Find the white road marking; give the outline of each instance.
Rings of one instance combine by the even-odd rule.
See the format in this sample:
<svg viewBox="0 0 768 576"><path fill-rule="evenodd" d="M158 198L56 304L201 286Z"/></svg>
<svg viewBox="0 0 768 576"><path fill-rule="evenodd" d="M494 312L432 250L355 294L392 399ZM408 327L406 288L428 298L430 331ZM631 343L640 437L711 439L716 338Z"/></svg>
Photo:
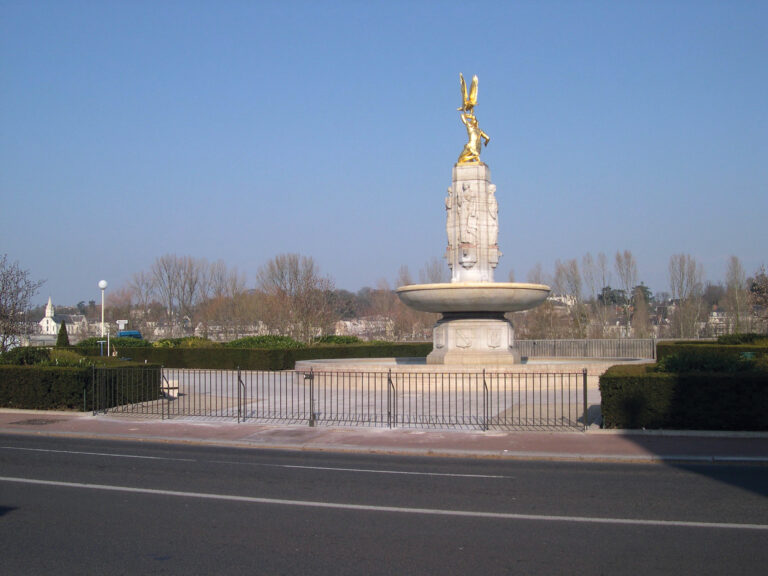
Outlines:
<svg viewBox="0 0 768 576"><path fill-rule="evenodd" d="M102 456L120 458L132 458L137 459L160 460L190 462L197 462L193 459L172 458L124 454L110 453L104 453L77 451L57 450L49 449L27 448L22 447L0 446L0 449L37 452L54 453L78 455L98 456Z"/></svg>
<svg viewBox="0 0 768 576"><path fill-rule="evenodd" d="M409 471L387 470L367 469L328 467L301 465L294 465L244 462L232 461L213 461L210 463L219 464L242 464L256 466L280 468L346 472L380 474L421 476L442 477L467 478L490 479L512 479L512 476L498 475L464 474Z"/></svg>
<svg viewBox="0 0 768 576"><path fill-rule="evenodd" d="M5 482L46 486L166 496L258 504L277 505L314 508L389 513L494 519L619 525L746 530L768 531L768 524L748 524L635 519L521 514L420 508L410 508L278 499L219 494L190 492L94 484L78 483L11 477L0 477L0 482Z"/></svg>
<svg viewBox="0 0 768 576"><path fill-rule="evenodd" d="M257 463L234 461L210 461L214 464L246 465L291 469L300 469L326 471L384 474L443 477L491 479L511 479L511 476L470 474L440 473L405 471L325 467L316 466ZM198 460L177 458L108 453L88 452L18 447L0 446L0 449L37 452L113 457L186 462L198 462Z"/></svg>

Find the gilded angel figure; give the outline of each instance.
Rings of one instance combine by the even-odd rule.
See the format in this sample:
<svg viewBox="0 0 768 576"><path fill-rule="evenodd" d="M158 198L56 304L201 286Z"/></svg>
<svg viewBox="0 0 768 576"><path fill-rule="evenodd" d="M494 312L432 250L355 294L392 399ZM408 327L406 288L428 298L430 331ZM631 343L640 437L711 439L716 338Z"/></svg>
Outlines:
<svg viewBox="0 0 768 576"><path fill-rule="evenodd" d="M474 75L469 92L467 90L466 83L462 74L460 73L462 104L457 110L462 112L461 117L462 123L467 127L468 141L458 159L458 163L463 163L480 162L481 143L487 146L490 140L490 138L479 126L473 110L477 103L478 83L478 77Z"/></svg>

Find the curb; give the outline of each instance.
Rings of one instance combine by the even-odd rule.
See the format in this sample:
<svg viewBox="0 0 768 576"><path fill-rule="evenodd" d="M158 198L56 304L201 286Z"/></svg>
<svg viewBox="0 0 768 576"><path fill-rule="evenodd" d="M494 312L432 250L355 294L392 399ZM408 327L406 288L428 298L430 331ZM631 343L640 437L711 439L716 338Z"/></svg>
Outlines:
<svg viewBox="0 0 768 576"><path fill-rule="evenodd" d="M244 440L223 440L203 438L181 438L169 436L152 436L89 432L70 432L35 430L0 429L0 434L24 436L111 440L115 441L202 446L217 446L241 449L253 449L275 451L385 455L396 455L412 457L420 457L503 460L584 463L661 464L726 465L768 465L768 456L733 456L721 454L705 455L659 455L647 454L643 455L574 453L531 451L489 450L468 450L424 447L420 448L406 448L360 445L316 443L300 444L267 444Z"/></svg>

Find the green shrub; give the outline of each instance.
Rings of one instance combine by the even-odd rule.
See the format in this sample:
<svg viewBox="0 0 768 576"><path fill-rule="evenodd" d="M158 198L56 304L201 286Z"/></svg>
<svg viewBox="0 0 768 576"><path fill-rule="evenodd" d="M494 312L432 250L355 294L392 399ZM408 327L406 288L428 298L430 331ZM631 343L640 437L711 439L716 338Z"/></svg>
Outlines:
<svg viewBox="0 0 768 576"><path fill-rule="evenodd" d="M37 364L46 363L50 361L50 350L47 348L33 347L16 347L0 355L0 364L23 366L29 366Z"/></svg>
<svg viewBox="0 0 768 576"><path fill-rule="evenodd" d="M130 358L135 362L146 362L150 364L157 364L170 368L224 369L228 370L235 369L239 367L246 370L281 370L286 368L286 351L278 349L242 349L221 347L217 348L151 348L139 348L130 350Z"/></svg>
<svg viewBox="0 0 768 576"><path fill-rule="evenodd" d="M432 349L432 343L366 343L357 345L339 346L326 345L291 349L265 348L231 348L227 347L209 348L161 348L149 347L132 349L126 352L134 362L146 362L173 368L228 369L240 368L246 370L280 370L293 369L297 360L344 358L409 357L425 357ZM99 356L99 349L91 349L87 353L99 363L118 359Z"/></svg>
<svg viewBox="0 0 768 576"><path fill-rule="evenodd" d="M344 345L357 344L362 342L357 336L333 335L326 335L320 337L314 338L312 342L313 345Z"/></svg>
<svg viewBox="0 0 768 576"><path fill-rule="evenodd" d="M8 408L49 410L62 409L83 409L83 399L86 388L91 382L91 369L43 366L0 366L0 406Z"/></svg>
<svg viewBox="0 0 768 576"><path fill-rule="evenodd" d="M753 355L736 350L726 350L714 347L708 347L699 349L691 349L667 355L659 360L656 369L661 372L688 372L693 371L716 372L743 372L755 369L756 362Z"/></svg>
<svg viewBox="0 0 768 576"><path fill-rule="evenodd" d="M219 346L218 344L206 338L191 336L190 337L170 338L162 339L152 343L152 346L158 348L207 348Z"/></svg>
<svg viewBox="0 0 768 576"><path fill-rule="evenodd" d="M68 346L70 345L65 321L62 322L60 329L57 336L56 347L62 347Z"/></svg>
<svg viewBox="0 0 768 576"><path fill-rule="evenodd" d="M50 410L62 409L93 410L94 372L92 367L83 368L47 366L0 366L0 406L8 408ZM110 378L124 383L107 394L102 393L101 397L107 400L100 408L106 408L125 403L158 399L160 392L160 366L141 366L141 370L136 371L136 367L124 362L109 371Z"/></svg>
<svg viewBox="0 0 768 576"><path fill-rule="evenodd" d="M109 339L110 347L122 348L129 347L148 347L152 345L148 341L141 339L125 337L115 337ZM77 343L75 347L82 350L91 349L99 349L99 341L106 341L108 337L93 337L85 339ZM106 342L103 347L106 355Z"/></svg>
<svg viewBox="0 0 768 576"><path fill-rule="evenodd" d="M737 373L731 372L702 372L664 373L656 371L650 365L626 365L612 367L600 377L601 408L604 428L751 430L768 430L768 372L758 371Z"/></svg>
<svg viewBox="0 0 768 576"><path fill-rule="evenodd" d="M745 333L743 334L731 334L719 336L717 340L718 344L729 345L754 344L764 346L768 346L768 335L753 333Z"/></svg>
<svg viewBox="0 0 768 576"><path fill-rule="evenodd" d="M665 366L667 357L676 356L677 358L670 361L677 364L679 370L684 370L683 364L688 365L693 370L707 370L726 371L743 370L744 366L740 364L743 359L753 356L756 360L763 356L768 355L768 347L757 344L725 345L709 341L683 341L681 342L658 342L657 347L657 358L661 367ZM729 368L728 364L734 364L733 368Z"/></svg>
<svg viewBox="0 0 768 576"><path fill-rule="evenodd" d="M280 349L293 349L302 348L306 345L287 336L273 335L264 335L262 336L251 336L245 337L225 343L224 346L230 348L257 348Z"/></svg>
<svg viewBox="0 0 768 576"><path fill-rule="evenodd" d="M58 366L79 367L91 366L94 362L92 358L89 358L83 355L74 349L66 348L56 348L50 351L50 359L48 363L50 365Z"/></svg>
<svg viewBox="0 0 768 576"><path fill-rule="evenodd" d="M405 357L424 357L432 351L433 347L431 342L417 343L372 342L342 346L323 346L309 347L298 350L287 351L289 362L285 369L293 368L296 361L302 360L325 359L382 358Z"/></svg>

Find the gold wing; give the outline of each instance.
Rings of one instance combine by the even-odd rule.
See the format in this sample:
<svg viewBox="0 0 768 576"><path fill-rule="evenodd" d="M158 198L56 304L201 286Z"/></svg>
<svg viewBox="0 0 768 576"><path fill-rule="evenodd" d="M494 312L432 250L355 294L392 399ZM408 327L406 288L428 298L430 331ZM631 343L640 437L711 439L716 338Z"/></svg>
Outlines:
<svg viewBox="0 0 768 576"><path fill-rule="evenodd" d="M478 87L478 79L477 75L474 75L471 86L468 100L471 107L475 107L477 103ZM463 83L463 77L462 80ZM466 87L465 90L466 93Z"/></svg>
<svg viewBox="0 0 768 576"><path fill-rule="evenodd" d="M457 110L466 110L468 102L467 90L465 81L462 73L460 73L460 82L462 101L462 106Z"/></svg>

